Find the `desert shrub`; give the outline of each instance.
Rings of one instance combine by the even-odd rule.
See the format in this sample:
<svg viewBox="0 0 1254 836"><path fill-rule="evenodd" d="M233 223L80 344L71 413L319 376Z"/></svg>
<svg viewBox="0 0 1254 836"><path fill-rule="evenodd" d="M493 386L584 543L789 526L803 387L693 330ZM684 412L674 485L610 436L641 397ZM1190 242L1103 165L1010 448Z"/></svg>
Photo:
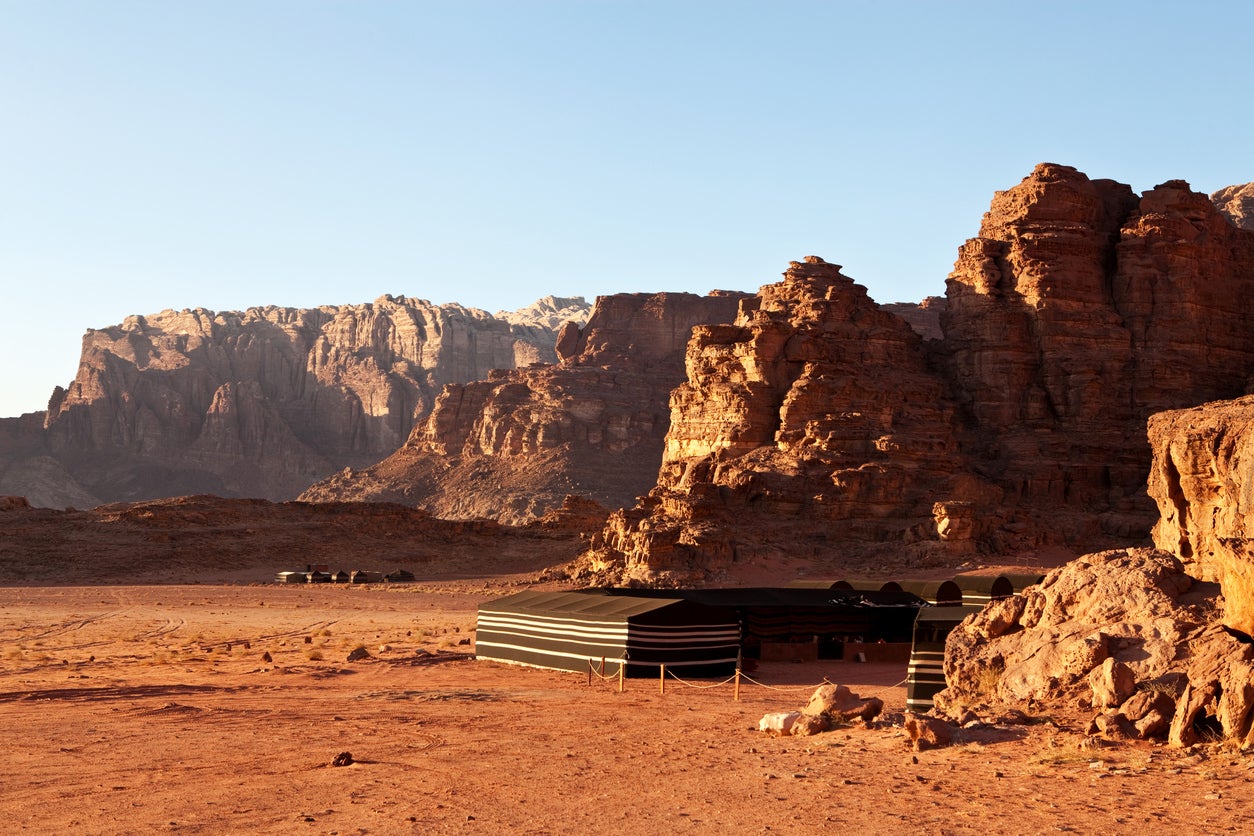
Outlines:
<svg viewBox="0 0 1254 836"><path fill-rule="evenodd" d="M984 668L980 670L976 684L976 689L983 698L990 700L995 699L1005 668L1004 661L997 659Z"/></svg>

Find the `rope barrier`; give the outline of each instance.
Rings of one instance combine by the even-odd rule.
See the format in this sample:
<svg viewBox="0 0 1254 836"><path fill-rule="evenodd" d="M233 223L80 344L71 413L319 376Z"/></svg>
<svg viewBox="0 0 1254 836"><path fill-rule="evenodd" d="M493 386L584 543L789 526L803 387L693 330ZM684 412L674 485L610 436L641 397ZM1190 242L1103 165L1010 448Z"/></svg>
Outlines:
<svg viewBox="0 0 1254 836"><path fill-rule="evenodd" d="M772 686L754 679L746 675L741 671L741 678L756 685L772 690L782 692L810 691L831 683L826 677L822 682L816 685L789 687Z"/></svg>
<svg viewBox="0 0 1254 836"><path fill-rule="evenodd" d="M834 684L826 677L818 684L797 686L776 686L765 683L748 676L739 668L733 675L720 681L706 684L697 683L681 678L663 664L659 666L659 682L661 693L665 695L665 683L668 678L686 687L701 690L708 690L722 687L730 684L734 685L733 699L739 701L739 689L742 681L773 691L783 693L811 692L825 685ZM601 659L600 671L593 658L588 660L588 684L591 685L594 678L606 682L617 681L620 693L624 690L624 678L627 659ZM614 662L618 665L612 674L605 674L606 662ZM908 684L908 677L888 687L896 688Z"/></svg>
<svg viewBox="0 0 1254 836"><path fill-rule="evenodd" d="M664 671L668 677L688 687L699 689L709 689L723 686L733 682L736 679L734 675L720 682L705 685L693 683L685 680L679 677L669 670Z"/></svg>

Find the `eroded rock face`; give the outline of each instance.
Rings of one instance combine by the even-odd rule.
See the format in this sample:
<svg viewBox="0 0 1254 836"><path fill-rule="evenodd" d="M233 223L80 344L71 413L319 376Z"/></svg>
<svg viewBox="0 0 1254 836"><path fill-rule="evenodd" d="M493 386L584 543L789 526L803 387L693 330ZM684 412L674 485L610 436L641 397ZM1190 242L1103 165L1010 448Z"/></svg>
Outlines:
<svg viewBox="0 0 1254 836"><path fill-rule="evenodd" d="M655 483L667 426L667 396L684 378L684 351L694 325L730 322L744 294L719 292L703 297L688 293L622 294L600 297L584 328L568 323L557 337L558 365L493 372L485 381L445 386L426 422L416 428L402 449L372 468L340 473L308 489L301 498L312 501L340 499L404 501L451 519L487 517L510 523L526 522L560 506L569 494L579 494L614 508L629 503Z"/></svg>
<svg viewBox="0 0 1254 836"><path fill-rule="evenodd" d="M1147 541L1156 511L1144 488L1151 461L1143 431L1149 414L1242 393L1254 370L1254 235L1233 225L1207 197L1171 180L1138 197L1126 185L1090 178L1068 166L1041 164L1018 186L996 195L976 237L961 247L943 305L932 305L944 335L935 340L919 310L908 309L914 330L888 306L877 306L836 267L811 257L745 303L733 325L696 329L687 354L688 379L672 396L671 428L656 488L635 507L616 513L583 558L582 568L607 580L706 581L735 562L786 554L827 562L891 559L915 566L981 552L1013 553L1058 545L1079 552Z"/></svg>
<svg viewBox="0 0 1254 836"><path fill-rule="evenodd" d="M1026 504L1083 507L1106 513L1098 523L1109 533L1132 538L1149 527L1154 513L1143 492L1150 456L1140 437L1144 420L1154 412L1241 393L1254 365L1254 343L1245 324L1254 310L1254 236L1233 227L1206 198L1178 180L1159 185L1138 199L1125 185L1088 178L1068 166L1041 165L1019 186L997 195L977 237L963 246L949 282L948 305L942 319L958 393L976 420L986 454L1001 483Z"/></svg>
<svg viewBox="0 0 1254 836"><path fill-rule="evenodd" d="M1254 550L1249 546L1254 535L1254 397L1243 397L1232 401L1216 402L1189 409L1164 412L1151 417L1147 428L1154 459L1148 483L1149 495L1158 503L1160 517L1152 532L1156 546L1180 556L1193 575L1223 584L1226 625L1254 636Z"/></svg>
<svg viewBox="0 0 1254 836"><path fill-rule="evenodd" d="M1007 706L1025 706L1032 712L1095 710L1092 731L1114 737L1149 737L1165 735L1175 745L1188 745L1209 730L1247 743L1254 711L1254 647L1223 630L1216 619L1221 603L1216 585L1195 582L1175 556L1155 549L1126 549L1087 555L1049 573L1041 584L1028 588L1017 603L996 602L963 622L950 635L946 645L945 674L948 687L934 697L938 713L949 716ZM1002 617L1007 607L1017 614L1010 622Z"/></svg>
<svg viewBox="0 0 1254 836"><path fill-rule="evenodd" d="M402 444L417 421L425 417L442 385L485 377L491 369L554 361L555 328L528 321L523 311L511 323L477 310L386 295L370 304L300 309L269 307L221 313L200 309L131 317L118 326L86 333L78 374L70 386L53 394L41 442L84 491L104 501L196 493L290 498L315 479L345 465L358 466L376 461ZM541 322L562 312L578 315L581 300L548 299L536 304Z"/></svg>
<svg viewBox="0 0 1254 836"><path fill-rule="evenodd" d="M1211 195L1211 200L1221 212L1231 219L1235 225L1247 230L1254 230L1254 183L1248 183L1243 185L1233 185L1220 190Z"/></svg>
<svg viewBox="0 0 1254 836"><path fill-rule="evenodd" d="M687 351L687 379L671 396L671 421L656 488L634 509L615 514L590 551L588 568L595 573L621 559L627 579L693 581L774 548L827 550L829 539L844 549L848 541L941 542L935 533L934 507L939 498L965 499L980 490L979 480L960 473L953 410L941 378L929 371L922 339L904 320L875 306L862 287L817 256L792 264L782 282L763 287L757 296L743 301L734 323L696 327ZM949 548L970 548L956 538Z"/></svg>

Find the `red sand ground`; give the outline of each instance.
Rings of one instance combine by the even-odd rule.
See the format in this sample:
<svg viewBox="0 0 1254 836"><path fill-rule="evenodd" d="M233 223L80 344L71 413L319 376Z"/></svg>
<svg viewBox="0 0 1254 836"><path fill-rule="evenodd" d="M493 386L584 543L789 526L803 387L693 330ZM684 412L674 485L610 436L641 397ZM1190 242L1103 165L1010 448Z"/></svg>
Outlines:
<svg viewBox="0 0 1254 836"><path fill-rule="evenodd" d="M737 703L729 685L691 688L672 681L663 695L654 680L587 683L586 676L473 661L471 643L477 605L509 589L476 581L361 588L260 585L0 587L0 809L7 832L54 833L614 833L814 833L844 829L859 833L1242 832L1254 831L1254 760L1220 747L1184 752L1144 743L1086 751L1080 721L968 732L951 748L914 754L900 726L840 729L809 738L771 738L755 730L763 713L799 708L824 677L885 700L890 713L904 709L904 665L765 664L754 676L771 687L746 684ZM350 664L345 657L360 644L372 658ZM342 751L352 753L351 766L329 766Z"/></svg>

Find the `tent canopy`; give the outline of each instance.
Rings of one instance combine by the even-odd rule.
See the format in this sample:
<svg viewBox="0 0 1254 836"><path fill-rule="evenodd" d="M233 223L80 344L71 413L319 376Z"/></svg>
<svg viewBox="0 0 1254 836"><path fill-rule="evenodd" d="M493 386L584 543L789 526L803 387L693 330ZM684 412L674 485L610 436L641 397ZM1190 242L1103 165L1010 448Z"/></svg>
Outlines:
<svg viewBox="0 0 1254 836"><path fill-rule="evenodd" d="M734 611L672 597L609 594L601 590L557 592L522 592L484 604L479 611L476 654L480 658L565 670L583 671L603 658L624 666L628 675L651 675L662 663L694 675L724 675L732 672L739 656L740 629Z"/></svg>

